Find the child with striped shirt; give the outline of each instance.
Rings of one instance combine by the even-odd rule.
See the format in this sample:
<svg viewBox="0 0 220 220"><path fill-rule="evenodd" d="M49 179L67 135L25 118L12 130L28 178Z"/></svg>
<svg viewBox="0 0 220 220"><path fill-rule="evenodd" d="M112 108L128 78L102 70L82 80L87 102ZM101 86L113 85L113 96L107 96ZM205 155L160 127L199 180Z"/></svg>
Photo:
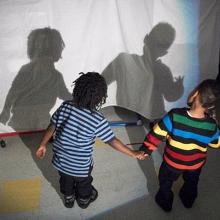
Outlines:
<svg viewBox="0 0 220 220"><path fill-rule="evenodd" d="M207 79L198 85L191 93L188 98L188 104L191 108L182 108L172 109L169 113L165 115L161 121L154 125L153 129L148 133L143 144L139 149L142 150L149 155L155 150L157 145L163 141L166 141L163 157L163 161L160 168L159 175L159 189L155 197L156 203L165 211L169 212L172 208L173 199L172 184L182 175L184 183L179 193L179 196L183 204L187 208L191 208L197 196L197 186L202 168L205 164L207 155L207 147L219 148L220 146L219 130L215 120L213 118L210 113L214 111L214 104L219 96L219 89L215 80Z"/></svg>
<svg viewBox="0 0 220 220"><path fill-rule="evenodd" d="M74 81L75 85L72 96L73 96L73 100L63 102L59 108L55 112L52 116L50 125L48 127L36 153L37 157L42 158L46 152L46 145L53 135L54 136L53 145L53 158L52 162L54 166L58 171L60 176L60 190L63 195L64 193L64 205L68 208L73 207L75 198L79 207L86 208L97 198L98 193L92 184L93 178L91 174L93 166L93 160L92 156L93 150L93 146L95 142L95 138L98 137L104 142L108 144L115 149L129 156L142 160L147 156L143 152L132 150L125 145L118 139L116 138L107 121L103 115L98 110L101 105L104 104L107 96L107 85L104 78L99 73L93 72L89 72L85 74L83 72L80 77Z"/></svg>

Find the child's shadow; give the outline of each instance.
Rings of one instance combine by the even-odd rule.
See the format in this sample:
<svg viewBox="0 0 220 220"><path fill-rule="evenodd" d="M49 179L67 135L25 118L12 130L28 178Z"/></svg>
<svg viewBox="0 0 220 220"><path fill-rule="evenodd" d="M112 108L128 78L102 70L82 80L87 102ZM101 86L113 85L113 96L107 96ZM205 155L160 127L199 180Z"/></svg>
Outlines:
<svg viewBox="0 0 220 220"><path fill-rule="evenodd" d="M59 176L57 170L53 167L52 162L51 164L53 154L52 149L52 144L48 144L47 147L47 149L45 157L42 159L37 158L36 154L36 150L40 140L41 140L43 134L41 133L37 134L27 135L21 135L19 136L26 147L30 150L32 158L35 163L45 179L47 180L50 185L51 183L51 187L54 188L57 193L60 197L62 200L62 194L60 193L59 184Z"/></svg>
<svg viewBox="0 0 220 220"><path fill-rule="evenodd" d="M146 159L142 161L143 160L139 160L137 161L140 167L146 178L146 187L148 191L149 195L155 195L156 192L158 188L158 178L159 166L155 166L155 159L152 155L151 157L146 157ZM132 132L131 127L126 127L126 131L128 135L131 144L137 137L134 137L134 132ZM141 140L137 142L142 142L144 138L146 135L145 129L141 127L139 128L138 129L139 133L138 137L140 134L139 140ZM140 146L140 144L136 145L133 145L133 148L138 150ZM159 163L157 160L156 163ZM158 154L158 152L156 153ZM158 157L158 155L156 156Z"/></svg>
<svg viewBox="0 0 220 220"><path fill-rule="evenodd" d="M60 100L72 99L72 96L66 87L62 74L55 68L55 64L61 57L62 51L64 47L64 44L60 34L56 29L45 28L41 29L32 30L28 37L28 55L30 59L30 62L22 66L14 79L7 95L3 109L0 115L0 123L7 124L12 127L15 131L34 130L44 128L48 125L50 118L50 112L59 97Z"/></svg>
<svg viewBox="0 0 220 220"><path fill-rule="evenodd" d="M34 131L38 129L46 129L50 120L50 112L56 103L57 99L64 100L72 99L72 95L68 90L62 75L55 67L55 63L60 59L65 45L60 33L57 30L49 28L42 28L31 31L28 37L27 46L28 57L30 58L30 62L22 66L14 79L7 95L3 109L0 115L0 122L13 128L17 132L30 131ZM30 139L28 136L20 136L21 139L31 152L33 158L39 168L45 177L57 191L57 186L54 180L55 170L50 169L51 165L51 151L49 147L46 158L38 161L35 155L36 148L39 143L39 139L37 142L32 142L36 135L32 135Z"/></svg>
<svg viewBox="0 0 220 220"><path fill-rule="evenodd" d="M158 188L158 177L157 177L159 170L160 160L158 161L154 161L161 157L161 153L157 151L156 153L157 157L151 156L153 157L147 157L145 160L141 161L142 160L137 160L140 167L146 178L146 187L150 195L154 195L156 192ZM131 144L132 148L138 150L146 135L148 130L149 130L149 125L150 121L144 118L141 118L142 122L143 122L143 126L125 126L126 131L129 141L130 142L126 144ZM115 111L118 116L125 122L129 120L128 119L126 115L123 111L122 108L116 107L115 106Z"/></svg>
<svg viewBox="0 0 220 220"><path fill-rule="evenodd" d="M176 33L175 29L169 23L159 23L152 28L152 30L145 36L144 40L143 55L125 53L121 53L109 63L103 71L102 74L105 78L108 85L109 85L116 81L116 105L131 110L140 114L149 119L156 119L160 118L166 113L165 104L167 102L174 102L181 98L184 91L183 80L183 76L174 77L174 76L170 68L162 61L162 57L168 54L169 50L175 39Z"/></svg>

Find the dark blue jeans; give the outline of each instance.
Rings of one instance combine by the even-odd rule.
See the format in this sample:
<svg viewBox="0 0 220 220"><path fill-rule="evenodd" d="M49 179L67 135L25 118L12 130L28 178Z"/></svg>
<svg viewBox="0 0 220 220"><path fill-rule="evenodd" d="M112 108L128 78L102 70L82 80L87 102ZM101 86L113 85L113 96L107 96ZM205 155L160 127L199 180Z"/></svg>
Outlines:
<svg viewBox="0 0 220 220"><path fill-rule="evenodd" d="M180 190L179 194L180 198L186 208L191 208L197 196L198 192L198 185L199 177L201 172L201 168L197 170L189 171L176 171L171 168L164 162L162 162L159 173L159 189L155 197L156 202L166 211L170 211L172 209L173 199L174 196L172 190L172 186L174 181L175 181L182 175L184 182L184 183Z"/></svg>
<svg viewBox="0 0 220 220"><path fill-rule="evenodd" d="M74 195L79 198L83 198L86 199L90 197L92 193L93 186L92 185L93 178L91 175L92 168L91 166L90 171L88 177L76 177L68 175L59 171L60 179L59 178L60 188L60 192L66 196Z"/></svg>

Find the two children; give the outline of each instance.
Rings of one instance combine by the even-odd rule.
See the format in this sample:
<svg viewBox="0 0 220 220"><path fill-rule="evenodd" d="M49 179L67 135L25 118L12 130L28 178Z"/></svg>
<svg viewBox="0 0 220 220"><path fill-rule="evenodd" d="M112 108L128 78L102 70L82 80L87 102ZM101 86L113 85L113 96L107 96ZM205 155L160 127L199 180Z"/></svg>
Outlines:
<svg viewBox="0 0 220 220"><path fill-rule="evenodd" d="M93 160L92 156L93 150L93 146L95 142L95 138L98 137L104 142L108 144L115 149L129 156L142 160L145 158L144 152L132 150L123 144L120 140L116 138L107 121L102 114L98 112L99 107L104 104L107 96L107 85L103 76L95 72L89 72L85 74L84 73L74 82L75 86L73 90L73 99L70 101L64 101L52 116L51 121L44 135L36 154L40 158L44 157L46 150L46 145L53 135L54 136L53 147L53 151L54 153L52 162L54 166L58 171L60 176L60 190L63 195L64 193L64 203L67 208L73 207L75 198L80 208L87 208L89 204L97 198L98 193L92 184L93 178L91 174L93 167Z"/></svg>
<svg viewBox="0 0 220 220"><path fill-rule="evenodd" d="M198 194L198 186L199 178L202 168L205 164L207 155L207 146L215 148L220 147L219 131L215 121L210 115L210 112L213 116L215 100L220 96L215 80L205 80L192 91L188 98L188 104L190 108L182 108L172 109L169 113L165 115L161 121L157 123L147 135L143 144L140 149L149 155L156 149L156 147L160 142L165 140L166 143L163 156L163 161L160 168L159 175L159 189L155 197L155 201L163 210L168 212L172 210L173 197L173 193L171 189L174 181L178 179L181 174L183 177L184 183L179 193L179 196L183 204L187 208L191 208Z"/></svg>
<svg viewBox="0 0 220 220"><path fill-rule="evenodd" d="M60 190L64 195L64 203L67 208L73 207L75 199L81 208L87 208L89 204L97 198L98 193L92 184L93 179L91 174L93 166L93 162L92 155L95 138L98 137L115 149L132 157L142 160L156 150L157 146L160 142L165 140L166 144L159 174L159 189L155 197L157 203L164 211L171 211L173 200L172 184L182 175L184 180L184 183L179 193L180 199L185 207L191 208L198 194L198 187L199 177L206 160L208 146L216 148L220 146L219 131L215 121L209 114L214 107L214 103L219 95L219 91L216 86L215 80L205 80L193 90L189 96L188 101L189 108L181 108L173 109L160 120L147 135L144 142L139 151L135 151L128 148L118 139L114 135L107 121L102 114L98 112L98 108L104 103L107 96L107 86L104 78L96 72L89 72L80 76L75 82L75 86L73 92L73 100L64 102L53 115L49 126L36 153L40 159L46 154L46 144L54 134L53 149L54 154L52 163L59 173L60 177Z"/></svg>

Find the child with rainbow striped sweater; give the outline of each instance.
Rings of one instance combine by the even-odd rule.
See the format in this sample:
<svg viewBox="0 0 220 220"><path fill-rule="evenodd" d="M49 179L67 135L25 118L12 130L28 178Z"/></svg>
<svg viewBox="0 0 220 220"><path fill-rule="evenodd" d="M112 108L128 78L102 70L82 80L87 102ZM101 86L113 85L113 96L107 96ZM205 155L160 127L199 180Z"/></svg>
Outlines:
<svg viewBox="0 0 220 220"><path fill-rule="evenodd" d="M163 157L163 161L160 168L159 175L159 189L155 197L155 201L163 210L168 212L172 210L173 197L172 186L174 181L178 179L181 174L183 177L184 183L179 193L179 196L183 204L187 208L191 208L198 194L198 184L199 178L202 168L205 164L207 155L207 147L219 148L220 146L219 130L215 120L210 113L214 108L214 104L217 98L219 98L219 89L216 84L215 80L208 79L199 84L190 94L188 98L188 104L191 108L181 108L173 109L165 115L161 121L157 123L147 135L143 144L140 149L149 155L158 148L156 146L164 140L166 141Z"/></svg>

